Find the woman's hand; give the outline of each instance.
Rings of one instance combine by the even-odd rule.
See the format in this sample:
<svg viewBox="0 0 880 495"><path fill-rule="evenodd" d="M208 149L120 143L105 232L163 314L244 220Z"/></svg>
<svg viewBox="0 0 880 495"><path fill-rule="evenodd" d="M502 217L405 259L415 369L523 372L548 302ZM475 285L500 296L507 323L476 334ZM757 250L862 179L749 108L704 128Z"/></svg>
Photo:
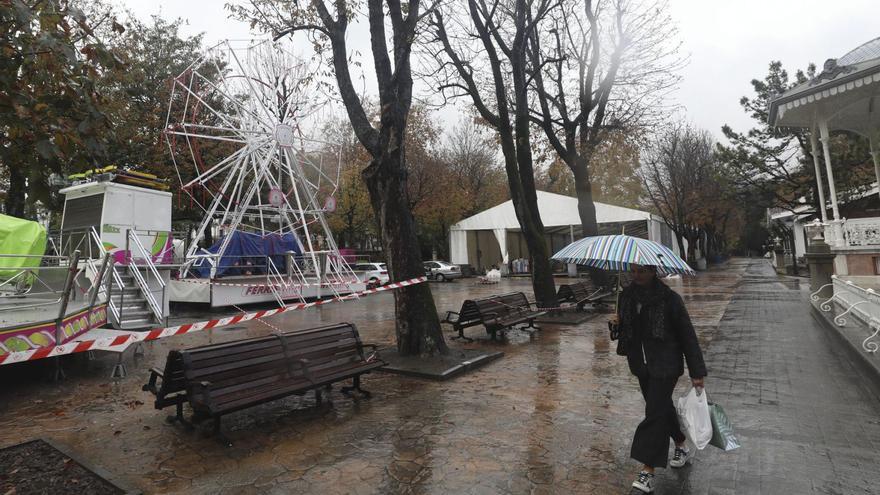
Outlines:
<svg viewBox="0 0 880 495"><path fill-rule="evenodd" d="M619 323L619 315L615 314L610 318L609 322L613 325L618 325Z"/></svg>
<svg viewBox="0 0 880 495"><path fill-rule="evenodd" d="M694 388L704 388L704 377L701 377L697 378L692 378L692 384Z"/></svg>

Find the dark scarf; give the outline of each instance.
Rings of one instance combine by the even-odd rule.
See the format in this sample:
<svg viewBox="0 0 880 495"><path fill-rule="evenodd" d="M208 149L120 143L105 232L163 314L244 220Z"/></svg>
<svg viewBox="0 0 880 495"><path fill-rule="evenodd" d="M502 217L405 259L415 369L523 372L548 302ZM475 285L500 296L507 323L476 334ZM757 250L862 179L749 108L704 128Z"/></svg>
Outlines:
<svg viewBox="0 0 880 495"><path fill-rule="evenodd" d="M629 285L621 294L619 311L621 338L631 339L635 332L639 314L637 310L639 302L643 313L647 311L646 320L650 326L650 334L653 338L661 340L666 336L666 304L668 287L659 280L655 278L652 284L647 286L640 286L634 283Z"/></svg>

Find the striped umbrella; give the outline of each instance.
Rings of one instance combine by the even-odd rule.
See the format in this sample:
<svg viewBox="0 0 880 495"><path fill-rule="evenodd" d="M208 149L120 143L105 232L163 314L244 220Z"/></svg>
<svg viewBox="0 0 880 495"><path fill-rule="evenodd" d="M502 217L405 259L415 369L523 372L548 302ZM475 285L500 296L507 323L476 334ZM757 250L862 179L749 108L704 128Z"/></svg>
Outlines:
<svg viewBox="0 0 880 495"><path fill-rule="evenodd" d="M667 247L652 241L621 234L586 237L572 243L553 255L552 259L608 270L619 271L628 271L633 264L657 266L658 273L695 275L695 271L683 260Z"/></svg>

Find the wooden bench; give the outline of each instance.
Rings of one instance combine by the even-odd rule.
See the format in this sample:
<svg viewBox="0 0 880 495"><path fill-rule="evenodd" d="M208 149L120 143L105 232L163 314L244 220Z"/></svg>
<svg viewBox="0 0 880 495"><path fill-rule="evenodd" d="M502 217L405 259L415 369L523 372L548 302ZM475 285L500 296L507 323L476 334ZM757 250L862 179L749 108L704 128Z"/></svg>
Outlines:
<svg viewBox="0 0 880 495"><path fill-rule="evenodd" d="M214 419L214 432L219 434L221 417L226 414L292 395L301 395L313 390L320 404L322 388L329 390L334 383L349 379L353 380L352 386L341 388L342 392L348 394L354 389L368 397L369 393L361 388L360 377L387 364L379 358L374 345L362 343L355 325L349 322L298 331L287 332L170 352L164 370L152 369L149 382L142 388L156 395L155 408L161 409L170 405L176 405L177 413L173 419L190 426L183 416L182 405L188 401L193 411L193 422ZM368 355L363 351L369 347L374 351Z"/></svg>
<svg viewBox="0 0 880 495"><path fill-rule="evenodd" d="M490 296L485 298L464 300L460 312L448 311L443 321L451 325L458 334L453 339L461 338L470 342L474 340L464 335L464 329L472 326L483 325L494 340L498 332L504 332L508 329L523 323L528 323L528 326L522 329L530 328L537 329L534 325L535 319L546 314L546 311L532 310L532 304L521 291Z"/></svg>
<svg viewBox="0 0 880 495"><path fill-rule="evenodd" d="M595 303L611 294L612 292L603 288L598 288L589 281L582 281L574 284L561 285L558 290L557 298L560 303L565 302L573 303L578 311L582 310L585 305L589 303Z"/></svg>

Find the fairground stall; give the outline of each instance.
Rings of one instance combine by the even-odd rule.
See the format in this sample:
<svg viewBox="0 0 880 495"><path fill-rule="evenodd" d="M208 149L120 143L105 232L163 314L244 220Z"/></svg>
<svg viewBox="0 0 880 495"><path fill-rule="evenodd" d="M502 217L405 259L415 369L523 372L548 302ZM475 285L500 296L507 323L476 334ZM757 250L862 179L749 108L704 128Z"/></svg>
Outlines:
<svg viewBox="0 0 880 495"><path fill-rule="evenodd" d="M91 260L81 259L78 252L71 257L46 254L47 232L43 226L34 222L0 214L0 301L0 355L49 347L72 341L107 322L107 292L99 281L89 278L89 268L96 273L99 269Z"/></svg>

